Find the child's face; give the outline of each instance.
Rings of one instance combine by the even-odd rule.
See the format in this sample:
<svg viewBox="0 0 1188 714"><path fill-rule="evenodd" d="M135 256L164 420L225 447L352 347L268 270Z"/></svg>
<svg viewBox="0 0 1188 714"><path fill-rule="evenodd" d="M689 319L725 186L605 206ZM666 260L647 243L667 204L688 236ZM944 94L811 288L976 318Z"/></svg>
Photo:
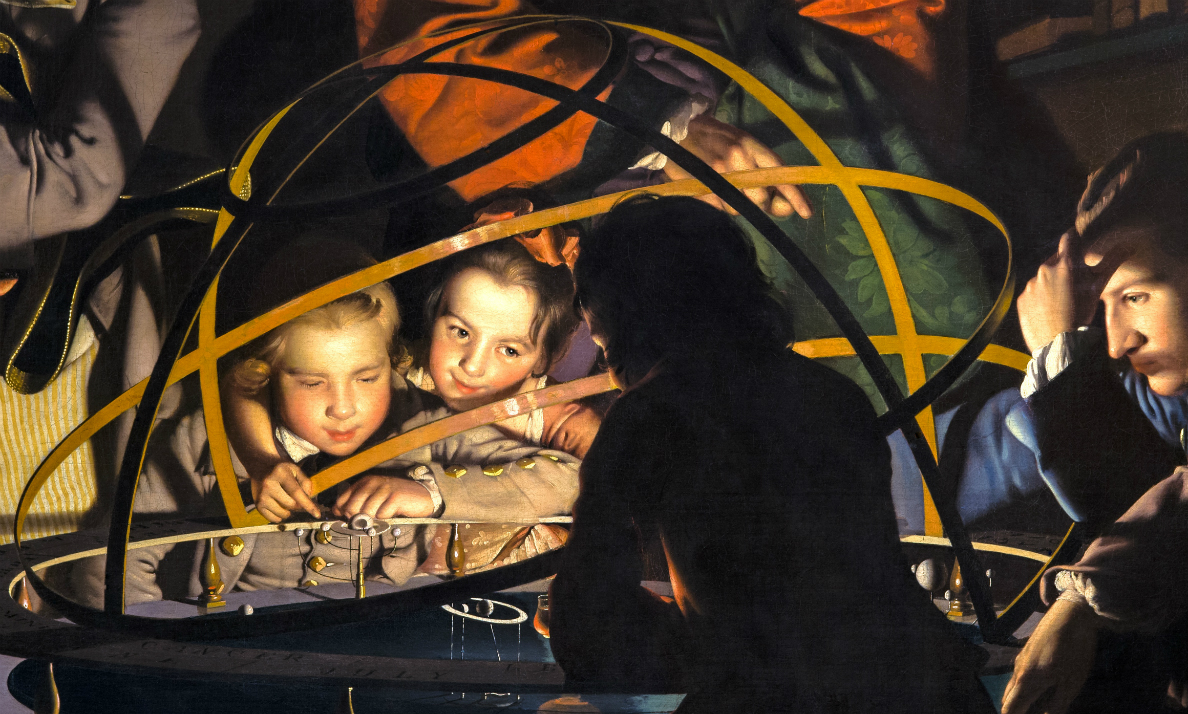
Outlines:
<svg viewBox="0 0 1188 714"><path fill-rule="evenodd" d="M1188 265L1161 252L1149 236L1141 235L1128 241L1131 253L1112 274L1102 291L1101 298L1105 306L1106 329L1110 354L1115 359L1126 357L1134 369L1148 378L1149 386L1160 395L1172 395L1188 389Z"/></svg>
<svg viewBox="0 0 1188 714"><path fill-rule="evenodd" d="M278 373L274 377L274 395L280 421L294 433L327 453L338 456L350 455L381 426L389 410L391 378L386 336L380 321L372 319L356 323L342 329L303 325L292 327Z"/></svg>
<svg viewBox="0 0 1188 714"><path fill-rule="evenodd" d="M517 393L538 366L540 351L530 338L530 330L536 307L536 295L525 287L502 284L482 269L467 269L452 278L443 291L440 311L433 328L429 360L429 371L439 394L453 410L460 411L480 406Z"/></svg>

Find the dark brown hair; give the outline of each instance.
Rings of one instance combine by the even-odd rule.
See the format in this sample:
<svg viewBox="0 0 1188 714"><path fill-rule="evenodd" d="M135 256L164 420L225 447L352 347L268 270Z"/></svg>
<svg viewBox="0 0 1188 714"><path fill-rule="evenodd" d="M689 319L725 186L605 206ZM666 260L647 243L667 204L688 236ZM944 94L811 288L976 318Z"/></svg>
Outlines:
<svg viewBox="0 0 1188 714"><path fill-rule="evenodd" d="M441 314L444 291L450 281L467 269L478 269L488 274L501 284L523 287L536 295L536 310L530 328L529 337L542 353L540 366L533 374L539 376L548 373L564 356L568 348L570 339L581 320L573 305L574 283L568 268L564 266L550 266L535 259L522 245L510 238L467 250L454 257L448 264L440 282L427 298L425 309L427 324L431 325Z"/></svg>
<svg viewBox="0 0 1188 714"><path fill-rule="evenodd" d="M624 200L609 212L584 243L574 269L578 302L593 317L606 340L605 356L610 367L633 383L666 356L697 353L708 345L744 344L782 349L793 339L791 318L774 299L769 282L760 269L752 243L730 216L694 198L645 195Z"/></svg>
<svg viewBox="0 0 1188 714"><path fill-rule="evenodd" d="M1145 136L1126 145L1107 163L1090 175L1086 189L1079 203L1073 233L1082 239L1082 245L1087 246L1107 233L1118 229L1137 228L1151 231L1158 247L1169 256L1183 260L1188 258L1188 242L1185 238L1185 231L1188 226L1188 134L1180 132L1162 132Z"/></svg>

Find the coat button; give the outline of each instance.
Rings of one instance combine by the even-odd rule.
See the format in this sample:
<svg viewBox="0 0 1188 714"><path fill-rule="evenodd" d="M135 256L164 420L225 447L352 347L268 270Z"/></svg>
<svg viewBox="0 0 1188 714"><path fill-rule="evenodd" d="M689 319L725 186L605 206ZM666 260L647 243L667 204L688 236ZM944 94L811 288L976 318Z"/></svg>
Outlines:
<svg viewBox="0 0 1188 714"><path fill-rule="evenodd" d="M494 465L483 466L482 470L484 474L490 477L495 477L501 475L504 470L504 466Z"/></svg>
<svg viewBox="0 0 1188 714"><path fill-rule="evenodd" d="M467 468L460 466L451 466L445 469L445 474L453 478L459 478L467 473Z"/></svg>
<svg viewBox="0 0 1188 714"><path fill-rule="evenodd" d="M520 459L515 462L517 466L523 469L530 469L534 468L535 464L535 460L531 457L526 457Z"/></svg>
<svg viewBox="0 0 1188 714"><path fill-rule="evenodd" d="M240 536L230 536L223 539L220 544L221 550L227 555L233 557L237 556L241 553L245 546L244 542Z"/></svg>

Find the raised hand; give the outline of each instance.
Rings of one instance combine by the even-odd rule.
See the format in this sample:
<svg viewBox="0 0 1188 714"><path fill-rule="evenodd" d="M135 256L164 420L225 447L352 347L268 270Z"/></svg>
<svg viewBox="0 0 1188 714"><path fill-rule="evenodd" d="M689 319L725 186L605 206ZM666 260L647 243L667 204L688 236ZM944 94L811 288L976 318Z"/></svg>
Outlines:
<svg viewBox="0 0 1188 714"><path fill-rule="evenodd" d="M1085 266L1078 252L1074 250L1072 234L1066 233L1061 239L1056 253L1041 265L1035 277L1030 280L1017 300L1019 319L1025 341L1032 352L1048 344L1059 334L1073 330L1090 322L1096 309L1101 283Z"/></svg>

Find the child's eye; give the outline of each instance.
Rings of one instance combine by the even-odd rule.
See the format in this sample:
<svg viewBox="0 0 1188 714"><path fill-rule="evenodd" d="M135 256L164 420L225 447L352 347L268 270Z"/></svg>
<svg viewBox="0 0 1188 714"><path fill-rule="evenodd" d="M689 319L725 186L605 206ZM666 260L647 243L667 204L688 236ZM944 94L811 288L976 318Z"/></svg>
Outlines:
<svg viewBox="0 0 1188 714"><path fill-rule="evenodd" d="M376 376L362 377L358 380L364 383L368 383L369 384L377 382L379 378L377 374Z"/></svg>
<svg viewBox="0 0 1188 714"><path fill-rule="evenodd" d="M504 352L506 356L514 358L520 356L520 353L515 348L509 347L505 347Z"/></svg>
<svg viewBox="0 0 1188 714"><path fill-rule="evenodd" d="M461 339L465 339L470 336L469 332L465 328L454 326L449 329L454 333L454 335Z"/></svg>
<svg viewBox="0 0 1188 714"><path fill-rule="evenodd" d="M309 388L315 388L322 385L322 381L300 381L299 384L304 387Z"/></svg>

